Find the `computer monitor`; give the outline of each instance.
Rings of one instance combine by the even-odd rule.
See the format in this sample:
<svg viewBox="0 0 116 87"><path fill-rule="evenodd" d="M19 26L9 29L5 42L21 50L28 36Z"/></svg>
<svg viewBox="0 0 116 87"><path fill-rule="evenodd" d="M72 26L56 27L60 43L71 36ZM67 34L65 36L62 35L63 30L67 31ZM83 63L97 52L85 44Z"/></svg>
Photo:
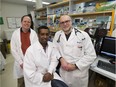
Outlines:
<svg viewBox="0 0 116 87"><path fill-rule="evenodd" d="M112 59L112 57L115 61L116 55L116 48L115 47L116 37L113 37L105 36L102 41L102 42L100 50L100 54L101 56L105 56L105 58L107 58Z"/></svg>

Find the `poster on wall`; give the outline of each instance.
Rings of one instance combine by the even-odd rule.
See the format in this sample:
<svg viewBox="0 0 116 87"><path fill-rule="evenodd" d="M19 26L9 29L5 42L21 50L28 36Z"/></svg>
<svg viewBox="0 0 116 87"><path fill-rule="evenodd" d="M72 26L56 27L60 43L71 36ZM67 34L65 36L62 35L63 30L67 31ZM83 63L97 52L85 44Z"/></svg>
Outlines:
<svg viewBox="0 0 116 87"><path fill-rule="evenodd" d="M9 17L8 19L7 17L8 28L13 29L11 28L16 28L15 19L16 18L13 18Z"/></svg>
<svg viewBox="0 0 116 87"><path fill-rule="evenodd" d="M8 28L11 29L19 28L21 25L21 20L20 22L21 18L19 17L7 17L7 20Z"/></svg>

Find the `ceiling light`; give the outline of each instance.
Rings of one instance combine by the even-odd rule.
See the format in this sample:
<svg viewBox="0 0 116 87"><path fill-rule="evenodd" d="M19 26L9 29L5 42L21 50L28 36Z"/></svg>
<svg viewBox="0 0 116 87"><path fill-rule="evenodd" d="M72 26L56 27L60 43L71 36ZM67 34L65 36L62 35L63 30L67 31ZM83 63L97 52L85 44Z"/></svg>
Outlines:
<svg viewBox="0 0 116 87"><path fill-rule="evenodd" d="M51 3L46 2L42 2L42 4L46 4L47 5Z"/></svg>
<svg viewBox="0 0 116 87"><path fill-rule="evenodd" d="M26 0L24 1L36 2L36 0ZM42 4L46 4L47 5L51 3L46 2L42 2Z"/></svg>
<svg viewBox="0 0 116 87"><path fill-rule="evenodd" d="M26 0L24 1L36 2L36 0Z"/></svg>

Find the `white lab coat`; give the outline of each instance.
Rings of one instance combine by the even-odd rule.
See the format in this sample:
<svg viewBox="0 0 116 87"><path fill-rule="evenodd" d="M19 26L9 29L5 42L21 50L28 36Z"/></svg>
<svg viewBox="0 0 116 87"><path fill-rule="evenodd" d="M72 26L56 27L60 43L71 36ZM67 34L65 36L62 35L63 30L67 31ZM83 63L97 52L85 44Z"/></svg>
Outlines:
<svg viewBox="0 0 116 87"><path fill-rule="evenodd" d="M24 57L21 47L21 40L20 36L21 38L20 33L20 28L16 30L15 30L12 35L11 42L11 52L15 60L14 65L14 76L15 78L19 78L23 77L23 70L20 66L23 62ZM38 42L38 38L37 35L35 31L31 29L30 38L30 43L32 44L36 42L37 40Z"/></svg>
<svg viewBox="0 0 116 87"><path fill-rule="evenodd" d="M43 48L40 44L39 41L38 41L27 49L24 60L24 72L25 86L28 87L51 87L51 81L49 82L43 82L42 79L43 81L43 76L47 71L52 74L52 73L54 74L54 78L61 80L61 79L55 72L56 67L58 63L58 61L56 57L57 51L55 50L55 46L52 44L54 43L48 42L48 47L46 53L45 53Z"/></svg>
<svg viewBox="0 0 116 87"><path fill-rule="evenodd" d="M79 31L75 31L76 27L74 30L74 27L69 38L67 42L64 32L61 30L56 33L54 38L54 42L56 45L58 49L59 50L62 57L65 58L66 61L73 64L76 64L79 69L72 71L69 72L64 70L61 67L60 70L60 74L63 79L68 85L70 87L87 87L88 83L88 70L90 66L90 65L94 60L96 58L96 54L90 38L86 32L78 30Z"/></svg>

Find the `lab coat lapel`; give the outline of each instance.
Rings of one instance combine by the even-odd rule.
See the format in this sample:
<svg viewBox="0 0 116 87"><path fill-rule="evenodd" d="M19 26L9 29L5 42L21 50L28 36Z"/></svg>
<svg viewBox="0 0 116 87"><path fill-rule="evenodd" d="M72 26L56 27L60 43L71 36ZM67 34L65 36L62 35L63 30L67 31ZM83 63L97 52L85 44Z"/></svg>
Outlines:
<svg viewBox="0 0 116 87"><path fill-rule="evenodd" d="M64 41L68 41L66 39L65 33L63 32L61 32L61 37Z"/></svg>
<svg viewBox="0 0 116 87"><path fill-rule="evenodd" d="M46 57L46 55L42 46L38 40L37 48L40 50L40 48L42 52Z"/></svg>
<svg viewBox="0 0 116 87"><path fill-rule="evenodd" d="M51 52L52 50L51 45L48 41L48 58L50 58Z"/></svg>
<svg viewBox="0 0 116 87"><path fill-rule="evenodd" d="M70 36L68 40L69 41L71 41L75 36L75 32L74 28L73 28Z"/></svg>
<svg viewBox="0 0 116 87"><path fill-rule="evenodd" d="M37 44L36 45L38 46L35 46L39 49L37 50L41 50L41 54L43 58L42 61L43 59L45 63L45 60L47 64L48 59L47 61L48 57L48 56L45 52L42 46L39 42L39 40ZM48 51L48 53L49 53L49 52ZM44 60L44 58L45 58L45 59ZM47 59L46 60L46 58L47 58Z"/></svg>
<svg viewBox="0 0 116 87"><path fill-rule="evenodd" d="M44 51L44 50L42 46L39 42L39 40L37 44L36 43L36 48L38 48L38 50L41 50L41 55L38 56L42 58L41 59L42 62L39 61L40 65L45 68L47 68L49 63L48 58L45 52Z"/></svg>
<svg viewBox="0 0 116 87"><path fill-rule="evenodd" d="M18 39L19 43L18 41L20 48L21 46L21 35L20 28L17 33Z"/></svg>
<svg viewBox="0 0 116 87"><path fill-rule="evenodd" d="M19 47L20 53L21 51L20 55L23 59L24 56L21 48L21 35L20 28L17 33L18 39L19 40L17 40L19 45L18 45Z"/></svg>

